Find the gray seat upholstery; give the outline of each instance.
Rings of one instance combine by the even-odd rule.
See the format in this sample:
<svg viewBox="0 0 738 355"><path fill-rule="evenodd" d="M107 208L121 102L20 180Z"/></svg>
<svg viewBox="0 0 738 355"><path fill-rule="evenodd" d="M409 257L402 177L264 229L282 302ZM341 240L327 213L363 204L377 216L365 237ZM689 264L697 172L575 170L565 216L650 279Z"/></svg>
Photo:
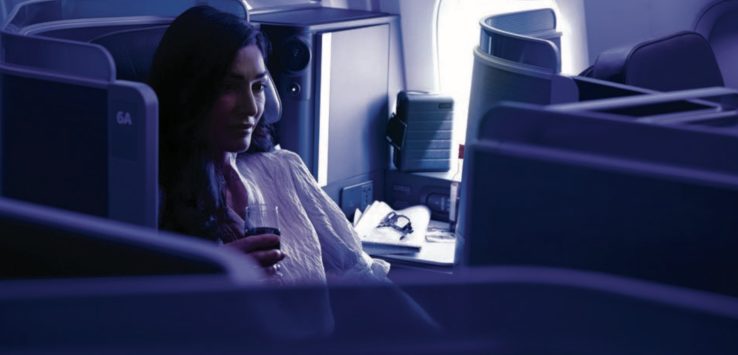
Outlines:
<svg viewBox="0 0 738 355"><path fill-rule="evenodd" d="M594 65L585 71L583 75L605 80L662 91L671 91L724 85L723 77L710 44L698 33L685 31L631 45L607 50L599 55Z"/></svg>
<svg viewBox="0 0 738 355"><path fill-rule="evenodd" d="M726 86L734 88L738 88L738 66L734 66L738 58L738 48L735 44L738 39L738 8L738 1L730 0L714 1L706 7L699 16L695 26L695 30L706 38L712 47L721 70Z"/></svg>
<svg viewBox="0 0 738 355"><path fill-rule="evenodd" d="M489 16L480 20L480 37L479 46L474 49L474 59L469 106L466 141L470 142L476 138L476 132L483 116L491 108L503 101L510 101L540 104L547 104L560 102L559 96L564 97L573 96L569 88L558 88L554 91L554 78L560 72L561 62L558 44L561 33L556 30L556 18L553 9L540 9L536 10Z"/></svg>
<svg viewBox="0 0 738 355"><path fill-rule="evenodd" d="M168 26L168 25L156 26L119 31L106 34L92 40L91 42L105 47L114 59L117 75L117 79L142 82L147 82L154 54Z"/></svg>
<svg viewBox="0 0 738 355"><path fill-rule="evenodd" d="M480 48L483 52L495 57L511 61L517 64L530 65L556 73L560 72L561 66L560 42L561 32L556 30L557 22L555 13L551 8L541 9L496 15L485 18L479 23L482 27L480 39Z"/></svg>

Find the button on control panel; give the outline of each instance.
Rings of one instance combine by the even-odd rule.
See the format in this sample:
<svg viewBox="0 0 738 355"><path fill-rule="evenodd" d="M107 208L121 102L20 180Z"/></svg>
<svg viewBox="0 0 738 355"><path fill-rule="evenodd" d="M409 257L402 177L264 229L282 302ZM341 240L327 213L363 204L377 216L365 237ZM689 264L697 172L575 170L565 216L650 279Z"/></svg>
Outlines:
<svg viewBox="0 0 738 355"><path fill-rule="evenodd" d="M293 84L292 82L288 88L288 91L290 95L296 97L300 95L301 87L298 83L294 82Z"/></svg>
<svg viewBox="0 0 738 355"><path fill-rule="evenodd" d="M433 212L444 213L448 213L450 205L450 200L448 195L437 193L432 193L426 196L426 204Z"/></svg>

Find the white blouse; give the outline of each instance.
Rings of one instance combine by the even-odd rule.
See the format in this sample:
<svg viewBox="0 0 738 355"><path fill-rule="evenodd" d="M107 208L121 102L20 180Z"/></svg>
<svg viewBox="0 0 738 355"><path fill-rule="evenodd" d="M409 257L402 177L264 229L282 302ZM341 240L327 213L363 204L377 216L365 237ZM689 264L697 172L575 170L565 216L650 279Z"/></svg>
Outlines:
<svg viewBox="0 0 738 355"><path fill-rule="evenodd" d="M361 282L370 281L386 281L390 265L384 261L370 258L362 249L361 243L353 228L341 210L320 187L298 155L290 151L278 150L273 152L241 155L236 159L236 166L248 193L248 204L264 203L274 205L279 208L281 239L281 249L288 256L280 263L283 276L283 282L288 284L305 283L325 283L327 278Z"/></svg>

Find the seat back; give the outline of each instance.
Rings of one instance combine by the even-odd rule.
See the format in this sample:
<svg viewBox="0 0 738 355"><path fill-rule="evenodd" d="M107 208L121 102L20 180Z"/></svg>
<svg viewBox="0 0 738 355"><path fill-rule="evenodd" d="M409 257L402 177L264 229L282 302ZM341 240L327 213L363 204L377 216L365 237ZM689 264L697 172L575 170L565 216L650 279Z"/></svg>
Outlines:
<svg viewBox="0 0 738 355"><path fill-rule="evenodd" d="M0 0L0 24L3 24L7 19L10 14L17 5L23 2L29 1L31 0Z"/></svg>
<svg viewBox="0 0 738 355"><path fill-rule="evenodd" d="M245 283L254 282L258 275L255 265L236 253L231 253L208 242L96 217L6 198L0 198L0 229L2 233L0 240L0 280L17 279L54 279L111 277L197 275L219 275L222 281Z"/></svg>
<svg viewBox="0 0 738 355"><path fill-rule="evenodd" d="M520 64L531 65L555 72L559 72L561 67L560 52L560 41L561 33L556 30L556 18L553 9L539 9L491 16L479 22L482 28L480 40L480 49L490 55Z"/></svg>
<svg viewBox="0 0 738 355"><path fill-rule="evenodd" d="M671 125L652 125L593 112L564 112L531 105L502 104L488 112L481 125L479 140L468 145L464 165L464 181L459 232L462 242L463 262L472 265L533 265L563 267L611 273L738 296L738 293L738 267L730 250L738 249L738 225L733 217L738 211L738 169L734 157L738 147L738 137L734 131Z"/></svg>
<svg viewBox="0 0 738 355"><path fill-rule="evenodd" d="M157 226L158 166L158 105L154 91L145 84L115 79L115 69L109 54L101 47L85 43L0 32L0 46L4 55L0 59L0 78L3 88L0 93L0 189L3 196L152 227ZM28 164L44 156L42 164Z"/></svg>
<svg viewBox="0 0 738 355"><path fill-rule="evenodd" d="M162 38L168 27L168 25L153 26L145 28L125 30L104 34L95 38L89 42L101 45L110 53L114 60L118 79L141 82L147 82L154 54Z"/></svg>
<svg viewBox="0 0 738 355"><path fill-rule="evenodd" d="M444 279L433 273L413 273L393 285L365 283L357 285L301 285L297 287L262 287L234 286L200 277L109 280L92 280L0 282L0 312L5 325L0 340L6 353L48 353L51 348L56 352L93 354L130 352L149 354L172 353L234 353L281 354L305 353L316 354L431 354L464 352L470 354L733 354L738 344L738 301L728 297L607 275L546 268L482 268L455 274L453 279ZM412 319L412 303L409 294L442 325L442 329L432 329Z"/></svg>
<svg viewBox="0 0 738 355"><path fill-rule="evenodd" d="M661 91L671 91L724 85L722 74L710 45L702 35L694 32L684 31L667 36L605 51L599 55L594 65L582 74L586 76Z"/></svg>
<svg viewBox="0 0 738 355"><path fill-rule="evenodd" d="M738 48L735 44L738 39L738 2L731 0L723 0L714 2L707 6L699 16L695 26L695 32L699 33L706 38L712 47L727 87L738 88L738 68L735 64L738 60Z"/></svg>
<svg viewBox="0 0 738 355"><path fill-rule="evenodd" d="M466 141L470 142L476 138L476 132L482 116L491 108L502 101L511 101L544 104L569 100L574 101L577 93L574 83L561 80L554 81L560 71L560 52L558 46L560 34L556 29L555 13L550 8L491 16L480 20L480 45L474 49L474 60L469 107ZM556 85L556 90L551 88Z"/></svg>
<svg viewBox="0 0 738 355"><path fill-rule="evenodd" d="M199 5L208 5L248 20L248 16L246 3L240 0L168 0L164 1L136 0L121 1L115 0L4 0L7 13L7 18L3 25L2 29L8 32L72 39L89 39L90 34L100 34L106 31L141 25L142 21L174 18L188 8ZM11 7L14 3L18 6Z"/></svg>

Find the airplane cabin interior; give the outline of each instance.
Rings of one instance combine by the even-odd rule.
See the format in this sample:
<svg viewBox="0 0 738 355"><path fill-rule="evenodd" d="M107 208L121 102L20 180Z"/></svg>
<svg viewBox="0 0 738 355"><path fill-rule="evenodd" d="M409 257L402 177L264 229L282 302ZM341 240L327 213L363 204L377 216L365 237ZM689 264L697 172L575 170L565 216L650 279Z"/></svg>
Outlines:
<svg viewBox="0 0 738 355"><path fill-rule="evenodd" d="M738 0L0 0L0 353L27 353L490 354L736 354L738 343ZM323 274L323 283L270 283L254 259L213 241L169 230L160 222L163 197L160 99L150 81L153 58L175 18L190 8L205 5L250 24L266 38L262 120L269 125L277 150L293 151L329 212L307 207L306 216L341 223L364 263L384 269L382 282L357 282L359 276ZM293 222L292 212L281 209L274 231ZM334 251L324 243L316 258L332 258Z"/></svg>

